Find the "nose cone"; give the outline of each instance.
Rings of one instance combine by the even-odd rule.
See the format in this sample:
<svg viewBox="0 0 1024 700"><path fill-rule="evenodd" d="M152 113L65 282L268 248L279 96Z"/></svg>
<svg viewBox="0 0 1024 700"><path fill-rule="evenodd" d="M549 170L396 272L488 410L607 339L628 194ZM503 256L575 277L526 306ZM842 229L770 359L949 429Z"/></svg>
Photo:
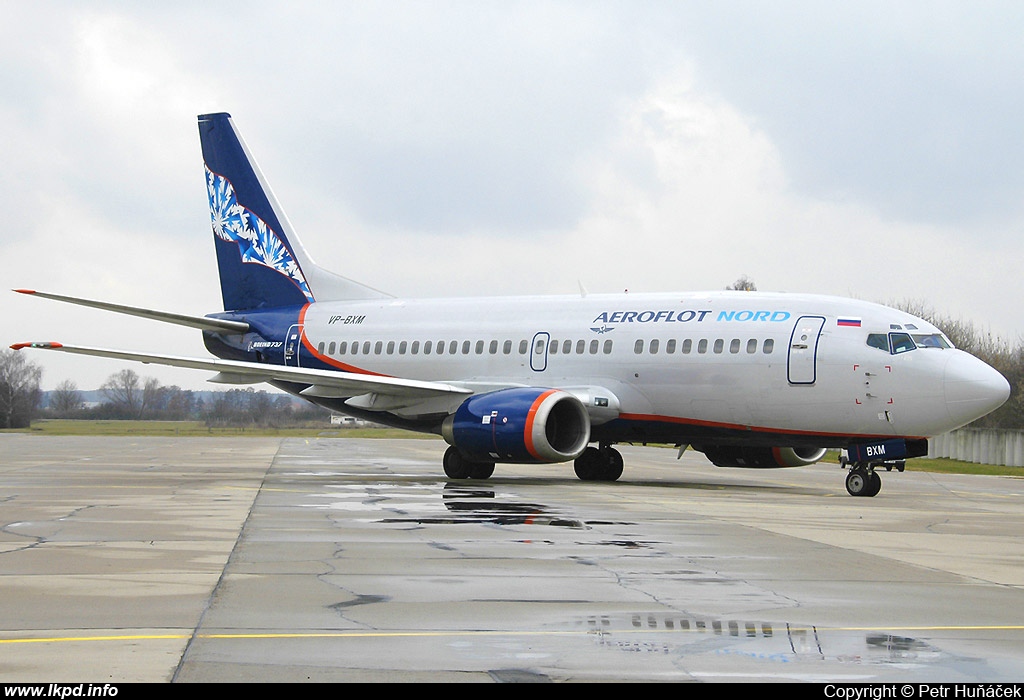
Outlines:
<svg viewBox="0 0 1024 700"><path fill-rule="evenodd" d="M957 426L961 426L986 415L998 408L1008 399L1010 392L1009 383L1001 374L989 365L967 353L960 351L954 351L946 365L944 375L944 391L946 407L951 419Z"/></svg>

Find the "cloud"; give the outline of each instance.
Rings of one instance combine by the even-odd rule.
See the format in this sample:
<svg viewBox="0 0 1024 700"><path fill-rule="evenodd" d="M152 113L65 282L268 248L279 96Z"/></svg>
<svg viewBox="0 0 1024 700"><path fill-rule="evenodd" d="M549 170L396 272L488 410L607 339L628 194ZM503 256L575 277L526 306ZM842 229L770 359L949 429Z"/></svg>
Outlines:
<svg viewBox="0 0 1024 700"><path fill-rule="evenodd" d="M12 4L0 32L0 203L5 213L0 282L196 314L216 310L219 301L195 120L197 113L230 110L312 255L327 268L392 293L415 296L576 292L578 279L591 291L721 289L746 273L761 289L844 294L872 300L919 299L1013 338L1024 325L1023 313L1004 302L1021 294L1014 263L1022 253L1021 88L1020 12L1002 3L828 6L790 2L750 11L747 3L693 4L547 3L215 4L185 2L167 6L45 3ZM16 297L2 304L10 342L37 338L204 355L197 334ZM76 372L82 386L98 385L112 369L77 358L73 367L48 370L43 384L54 384ZM203 374L168 369L163 381L203 386Z"/></svg>

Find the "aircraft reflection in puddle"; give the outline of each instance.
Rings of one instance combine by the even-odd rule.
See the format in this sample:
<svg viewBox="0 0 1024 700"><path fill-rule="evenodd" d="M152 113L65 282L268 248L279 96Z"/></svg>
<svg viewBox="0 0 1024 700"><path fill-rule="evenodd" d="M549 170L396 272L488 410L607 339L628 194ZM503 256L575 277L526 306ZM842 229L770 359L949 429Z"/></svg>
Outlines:
<svg viewBox="0 0 1024 700"><path fill-rule="evenodd" d="M407 522L414 520L419 523L427 524L490 523L504 525L544 525L577 529L588 529L588 525L581 520L563 517L551 513L543 506L539 504L500 499L492 489L448 483L444 487L441 500L450 516L446 517L424 518L393 518L385 519L381 522Z"/></svg>
<svg viewBox="0 0 1024 700"><path fill-rule="evenodd" d="M729 654L785 663L795 661L828 661L861 665L894 665L907 668L926 668L938 662L948 663L952 656L923 640L878 631L866 633L860 631L793 625L783 622L763 622L716 619L683 614L675 615L661 612L620 617L599 615L576 620L576 624L595 634L599 645L631 652L645 652L665 654L678 653L682 647L699 647L702 653ZM961 658L959 667L968 673L984 661ZM649 638L646 633L658 633Z"/></svg>

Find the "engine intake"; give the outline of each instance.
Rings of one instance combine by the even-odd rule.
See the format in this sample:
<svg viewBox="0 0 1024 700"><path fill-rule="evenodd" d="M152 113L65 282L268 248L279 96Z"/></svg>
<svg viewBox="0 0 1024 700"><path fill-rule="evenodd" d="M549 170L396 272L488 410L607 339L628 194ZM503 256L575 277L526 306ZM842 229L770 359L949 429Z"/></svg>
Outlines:
<svg viewBox="0 0 1024 700"><path fill-rule="evenodd" d="M530 387L505 389L471 397L461 404L454 414L447 417L441 427L445 441L460 451L466 459L474 461L525 463L549 463L573 460L581 454L590 440L590 420L587 410L578 398L566 391Z"/></svg>

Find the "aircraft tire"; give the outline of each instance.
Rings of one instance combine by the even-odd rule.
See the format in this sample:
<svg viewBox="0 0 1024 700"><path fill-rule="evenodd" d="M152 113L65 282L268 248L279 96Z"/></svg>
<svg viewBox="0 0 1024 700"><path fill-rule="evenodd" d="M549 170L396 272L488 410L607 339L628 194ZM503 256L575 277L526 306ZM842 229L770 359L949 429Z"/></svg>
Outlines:
<svg viewBox="0 0 1024 700"><path fill-rule="evenodd" d="M601 468L601 455L599 450L589 445L584 451L574 462L574 469L575 473L580 480L587 481L596 480L600 478Z"/></svg>
<svg viewBox="0 0 1024 700"><path fill-rule="evenodd" d="M616 450L608 447L605 451L606 460L602 471L601 480L613 482L617 480L623 474L624 463L621 454Z"/></svg>
<svg viewBox="0 0 1024 700"><path fill-rule="evenodd" d="M864 495L868 497L873 497L879 493L882 485L881 476L876 472L873 471L869 473L870 481L868 491Z"/></svg>
<svg viewBox="0 0 1024 700"><path fill-rule="evenodd" d="M469 478L474 479L488 479L493 473L495 468L495 464L490 462L475 462L470 464L470 473Z"/></svg>
<svg viewBox="0 0 1024 700"><path fill-rule="evenodd" d="M593 447L587 447L581 456L574 461L574 470L579 479L586 481L616 481L621 475L623 471L623 460L621 455L618 451L611 448L600 449Z"/></svg>
<svg viewBox="0 0 1024 700"><path fill-rule="evenodd" d="M472 463L468 462L455 447L449 447L446 451L443 458L443 465L444 471L447 477L453 479L467 479L471 477L472 473Z"/></svg>
<svg viewBox="0 0 1024 700"><path fill-rule="evenodd" d="M846 489L851 496L862 496L867 487L868 481L867 472L862 469L856 468L849 471L846 478Z"/></svg>

